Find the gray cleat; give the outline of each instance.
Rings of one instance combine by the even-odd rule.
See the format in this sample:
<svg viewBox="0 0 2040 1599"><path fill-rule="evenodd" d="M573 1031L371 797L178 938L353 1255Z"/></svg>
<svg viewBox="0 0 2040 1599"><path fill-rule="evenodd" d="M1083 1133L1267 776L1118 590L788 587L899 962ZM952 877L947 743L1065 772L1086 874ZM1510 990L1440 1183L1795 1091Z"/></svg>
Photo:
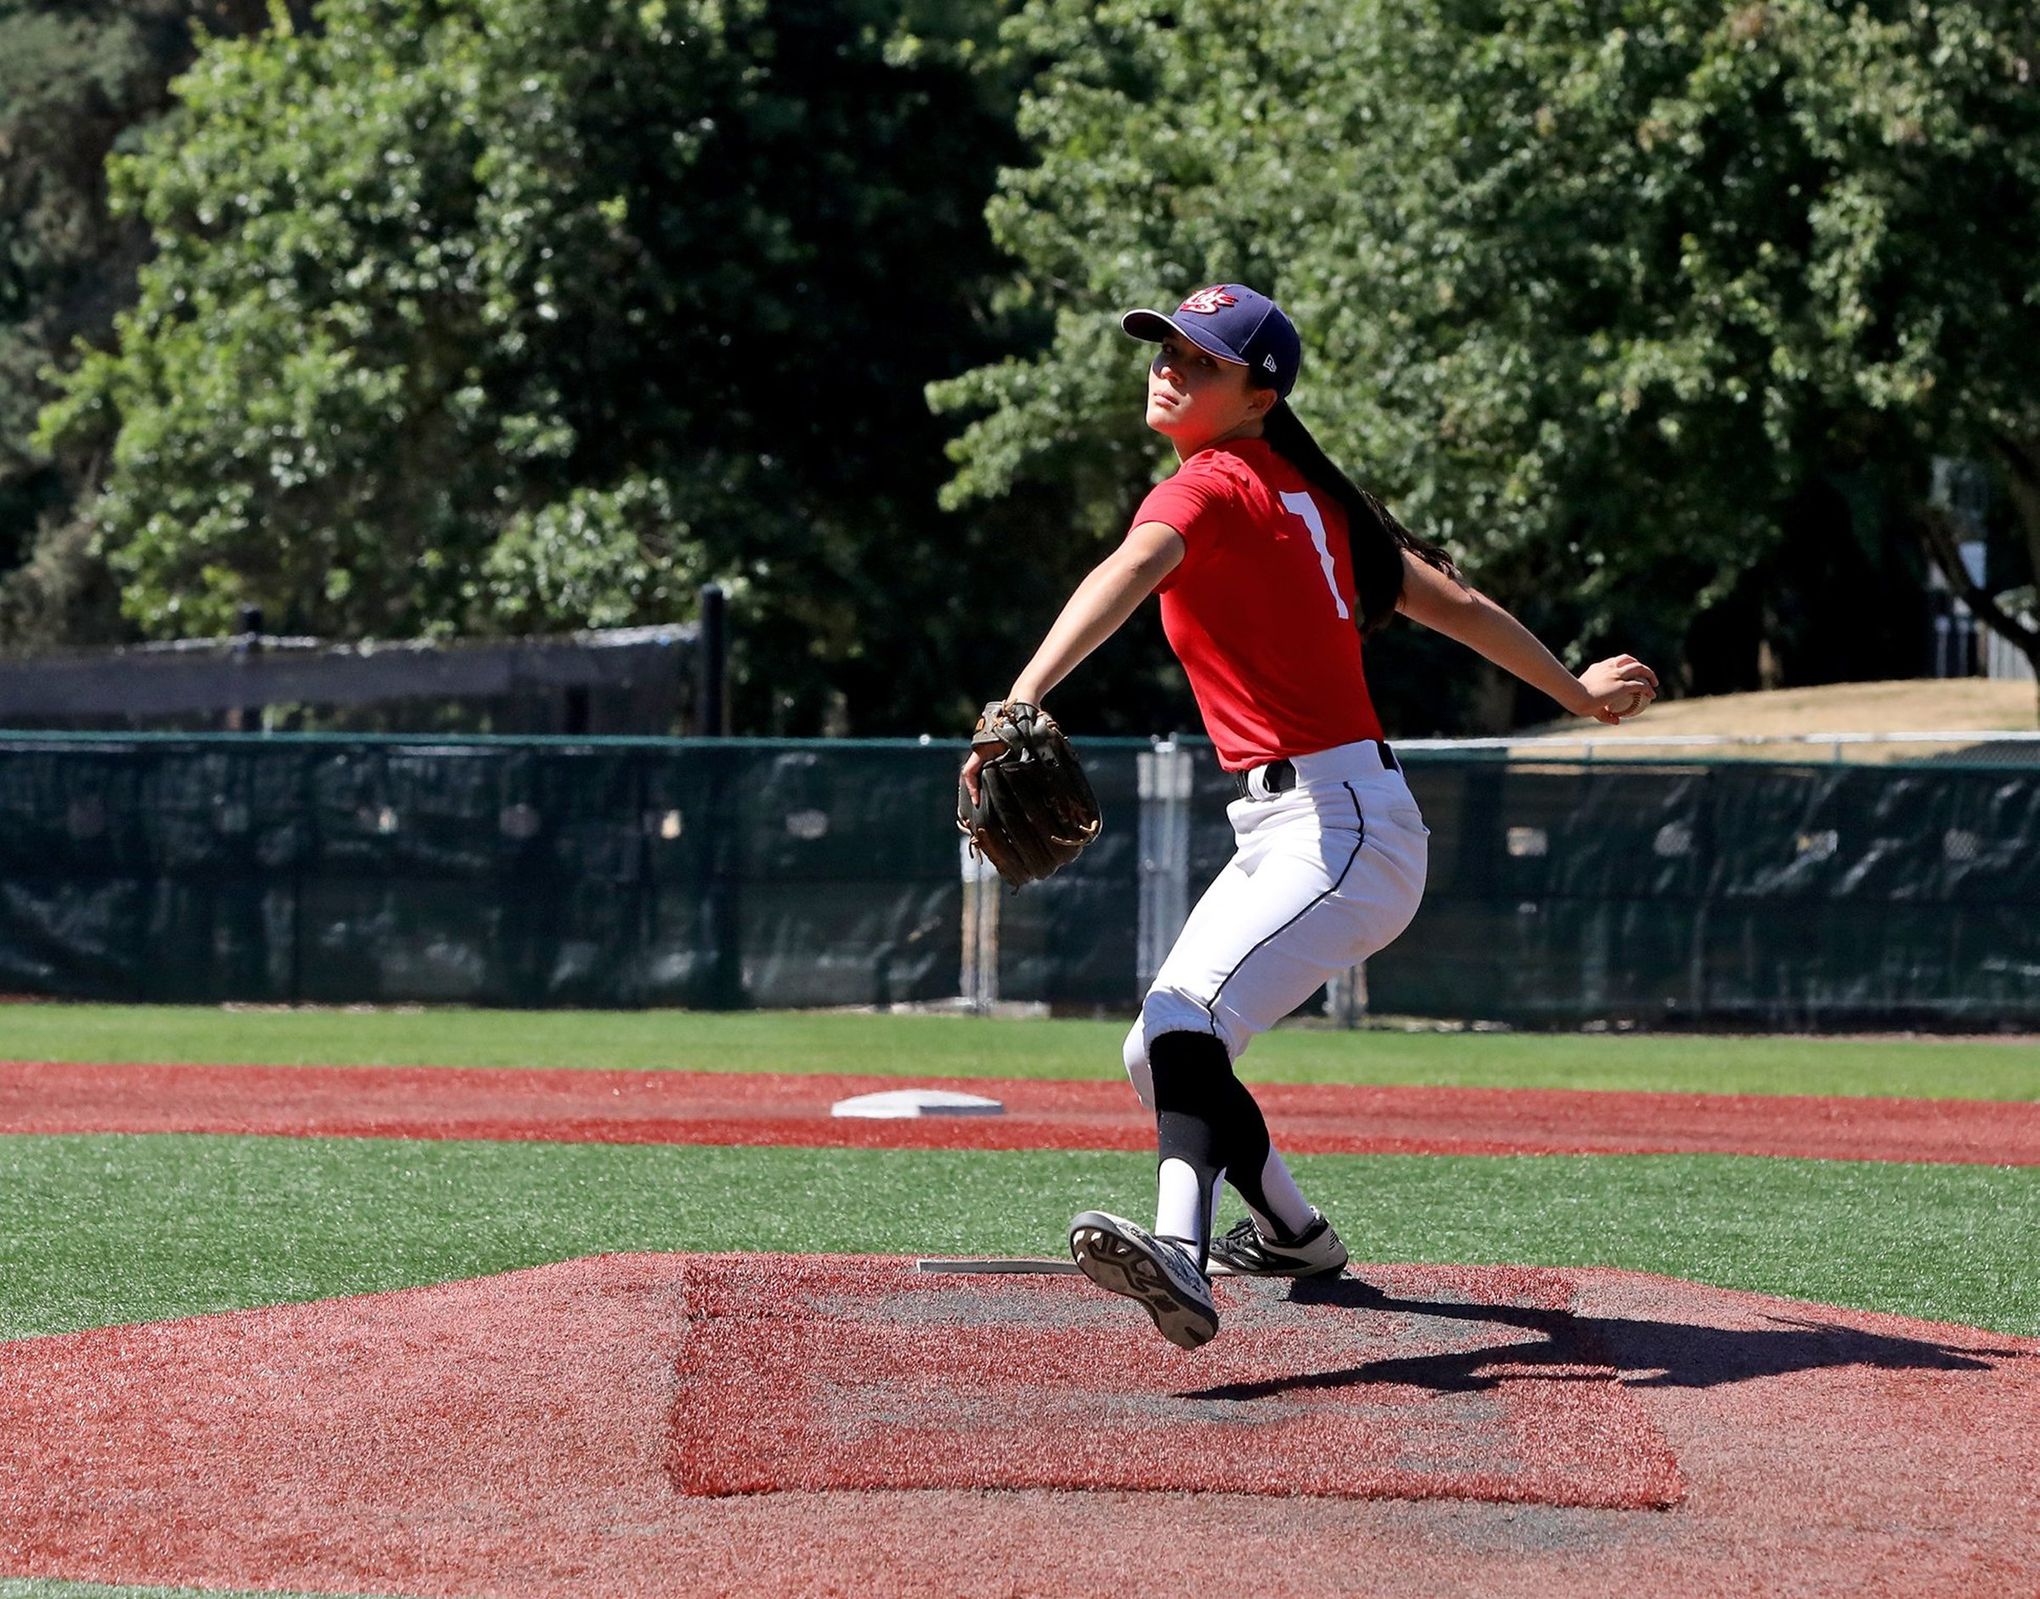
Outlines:
<svg viewBox="0 0 2040 1599"><path fill-rule="evenodd" d="M1073 1218L1070 1236L1071 1255L1084 1274L1102 1288L1137 1300L1146 1308L1163 1336L1183 1349L1194 1349L1209 1341L1218 1329L1218 1317L1208 1280L1187 1253L1174 1242L1158 1239L1131 1221L1106 1213L1088 1210Z"/></svg>

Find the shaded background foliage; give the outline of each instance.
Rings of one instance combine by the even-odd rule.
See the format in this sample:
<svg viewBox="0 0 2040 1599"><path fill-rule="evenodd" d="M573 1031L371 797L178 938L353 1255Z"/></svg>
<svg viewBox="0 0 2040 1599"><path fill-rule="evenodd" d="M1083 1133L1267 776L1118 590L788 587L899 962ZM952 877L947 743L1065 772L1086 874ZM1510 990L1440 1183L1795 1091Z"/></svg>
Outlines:
<svg viewBox="0 0 2040 1599"><path fill-rule="evenodd" d="M689 613L703 577L731 583L749 660L738 715L751 727L899 716L902 666L870 650L941 575L940 431L919 398L923 382L997 350L964 288L993 262L979 213L1004 120L951 41L901 38L897 7L852 3L653 4L330 0L317 28L217 41L180 85L181 108L114 170L114 207L146 220L157 247L112 341L69 376L44 435L61 456L111 462L90 512L134 625L158 634L224 631L239 604L258 603L275 626L342 636L543 629L665 620ZM931 658L909 692L933 692Z"/></svg>
<svg viewBox="0 0 2040 1599"><path fill-rule="evenodd" d="M2002 486L1991 590L1971 598L2008 625L2040 562L2031 482L2040 398L2023 355L2040 337L2030 266L2040 245L2040 112L2032 83L2033 16L2014 5L1705 4L1603 0L1251 4L1244 0L1035 0L1010 25L1008 42L1046 64L1024 94L1018 122L1038 160L1004 176L991 216L1022 269L1009 294L1058 307L1053 344L937 389L937 404L967 414L951 498L966 500L1042 473L1067 481L1074 453L1109 483L1114 455L1142 450L1118 396L1137 362L1111 349L1109 312L1167 285L1240 277L1272 288L1302 322L1308 352L1297 407L1332 450L1535 624L1585 655L1623 646L1681 666L1689 689L1911 674L1920 664L1925 560L1948 542L1929 493L1937 454L1984 461ZM1467 715L1431 702L1415 709L1420 723ZM1090 502L1109 521L1111 487Z"/></svg>
<svg viewBox="0 0 2040 1599"><path fill-rule="evenodd" d="M95 475L91 460L67 472L32 442L38 409L53 395L43 368L76 338L104 339L115 311L133 297L135 269L148 250L148 232L138 219L111 216L106 201L106 158L166 111L170 80L192 60L200 27L225 35L270 25L273 8L257 0L0 0L0 575L0 645L19 647L100 640L118 634L117 596L70 512ZM308 17L312 0L295 0L283 14Z"/></svg>
<svg viewBox="0 0 2040 1599"><path fill-rule="evenodd" d="M2012 637L2040 566L2040 408L2023 353L2040 346L2040 161L2031 16L2007 2L1698 4L1696 0L1173 0L520 0L0 4L0 645L226 631L247 602L276 626L348 637L547 630L685 618L705 577L734 590L741 731L946 731L1003 684L1165 461L1137 414L1142 353L1116 332L1116 311L1227 277L1269 286L1298 314L1309 350L1297 405L1330 448L1560 646L1647 652L1691 691L1909 674L1920 666L1926 563L1951 564L1950 522L1929 491L1937 456L1978 460L1995 482L1990 572L1972 601ZM1369 647L1394 731L1469 730L1549 714L1405 627ZM1141 618L1057 695L1066 720L1105 732L1179 726L1192 711L1151 617Z"/></svg>

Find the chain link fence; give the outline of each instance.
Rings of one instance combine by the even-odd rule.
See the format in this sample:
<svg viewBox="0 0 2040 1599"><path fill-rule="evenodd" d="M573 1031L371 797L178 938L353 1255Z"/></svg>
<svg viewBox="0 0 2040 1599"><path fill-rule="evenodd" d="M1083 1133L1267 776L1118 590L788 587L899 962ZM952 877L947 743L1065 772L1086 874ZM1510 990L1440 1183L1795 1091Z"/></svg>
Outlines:
<svg viewBox="0 0 2040 1599"><path fill-rule="evenodd" d="M114 1000L733 1007L1026 1002L1069 1010L1128 1011L1195 898L1229 854L1232 786L1200 741L1081 741L1108 824L1101 841L1058 877L1013 895L971 863L951 822L958 748L916 741L448 739L0 734L0 993ZM1970 735L1960 739L1808 737L1752 760L1747 742L1636 744L1416 743L1397 747L1433 833L1430 890L1403 939L1315 1003L1349 1018L1374 1013L1561 1026L1600 1022L1762 1028L2040 1028L2040 737Z"/></svg>

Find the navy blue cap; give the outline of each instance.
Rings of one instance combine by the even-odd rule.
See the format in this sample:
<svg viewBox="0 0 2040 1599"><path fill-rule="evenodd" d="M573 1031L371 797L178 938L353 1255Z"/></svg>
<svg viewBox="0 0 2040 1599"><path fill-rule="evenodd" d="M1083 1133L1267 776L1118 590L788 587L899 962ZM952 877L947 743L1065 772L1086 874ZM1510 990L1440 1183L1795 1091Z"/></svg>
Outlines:
<svg viewBox="0 0 2040 1599"><path fill-rule="evenodd" d="M1172 331L1216 357L1253 369L1257 385L1273 387L1285 399L1296 381L1301 359L1300 338L1287 316L1270 298L1240 284L1219 284L1200 290L1186 299L1172 316L1144 308L1127 312L1120 321L1124 332L1146 342L1159 342Z"/></svg>

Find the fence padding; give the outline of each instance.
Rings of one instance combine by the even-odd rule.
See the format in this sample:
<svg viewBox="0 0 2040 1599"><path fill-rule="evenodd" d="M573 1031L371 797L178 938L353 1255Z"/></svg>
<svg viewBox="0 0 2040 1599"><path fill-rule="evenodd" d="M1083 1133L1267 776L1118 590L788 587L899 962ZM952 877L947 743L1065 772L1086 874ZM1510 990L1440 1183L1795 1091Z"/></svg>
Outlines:
<svg viewBox="0 0 2040 1599"><path fill-rule="evenodd" d="M0 736L0 992L120 1000L739 1007L940 1000L957 992L961 902L953 797L959 748L889 742L456 740ZM2040 767L1540 764L1415 751L1405 763L1433 834L1430 888L1415 925L1367 971L1376 1011L1561 1024L1599 1018L1751 1025L2040 1024ZM1103 839L1072 868L1000 903L1002 997L1127 1010L1135 994L1140 872L1136 740L1082 744L1107 821ZM1193 893L1229 854L1232 785L1200 754L1190 849Z"/></svg>

